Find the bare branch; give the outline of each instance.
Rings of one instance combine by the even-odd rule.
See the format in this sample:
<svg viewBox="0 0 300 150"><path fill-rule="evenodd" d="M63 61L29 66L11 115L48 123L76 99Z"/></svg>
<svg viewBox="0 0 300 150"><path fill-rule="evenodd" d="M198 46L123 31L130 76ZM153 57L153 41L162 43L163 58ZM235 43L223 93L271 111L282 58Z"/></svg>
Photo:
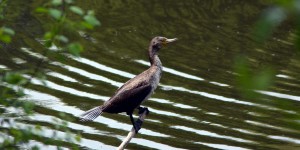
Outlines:
<svg viewBox="0 0 300 150"><path fill-rule="evenodd" d="M131 140L136 134L136 132L133 126L130 132L129 132L127 136L120 145L117 149L118 150L123 150L128 144ZM143 123L145 118L149 112L148 109L145 109L141 114L140 112L139 118L138 118L136 122L135 120L135 124L140 124L140 128L142 126L142 122ZM138 130L139 131L141 128L138 129Z"/></svg>

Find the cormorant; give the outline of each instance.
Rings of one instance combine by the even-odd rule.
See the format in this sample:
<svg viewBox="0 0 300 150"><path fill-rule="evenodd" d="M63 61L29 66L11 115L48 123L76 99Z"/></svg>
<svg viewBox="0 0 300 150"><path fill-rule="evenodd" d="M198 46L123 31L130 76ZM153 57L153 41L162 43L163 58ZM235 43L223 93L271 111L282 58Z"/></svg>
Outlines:
<svg viewBox="0 0 300 150"><path fill-rule="evenodd" d="M140 104L151 96L158 85L161 77L162 69L162 64L158 56L158 52L161 48L169 43L177 40L176 38L172 39L168 39L164 37L156 37L151 40L149 48L149 60L151 64L150 68L126 82L123 86L120 87L111 98L102 105L89 110L81 115L81 121L90 121L96 118L104 112L111 113L117 113L126 112L130 117L130 119L136 132L138 131L137 126L134 122L133 116L132 115L135 108L141 109Z"/></svg>

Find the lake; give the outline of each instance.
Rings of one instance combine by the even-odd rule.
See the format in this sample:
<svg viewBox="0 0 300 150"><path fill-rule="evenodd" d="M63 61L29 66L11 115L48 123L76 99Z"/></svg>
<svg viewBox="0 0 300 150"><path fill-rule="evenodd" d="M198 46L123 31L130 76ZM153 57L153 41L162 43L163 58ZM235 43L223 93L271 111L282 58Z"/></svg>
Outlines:
<svg viewBox="0 0 300 150"><path fill-rule="evenodd" d="M260 45L253 40L253 28L261 13L268 7L268 3L255 1L229 1L219 0L201 1L197 0L183 1L166 0L162 1L156 0L141 1L129 0L102 0L78 1L78 5L85 9L93 9L102 25L89 33L79 33L82 37L77 39L84 44L85 49L80 58L67 55L64 60L55 57L51 55L43 56L44 48L42 44L41 37L46 27L40 26L45 20L42 15L33 14L32 10L42 2L13 1L9 3L9 24L17 33L12 44L1 50L0 61L1 68L19 70L33 67L42 59L52 61L41 66L47 71L45 85L36 79L32 79L32 85L25 89L26 100L34 102L37 106L33 115L25 119L20 119L20 124L34 125L38 124L47 129L45 136L56 130L54 126L56 122L52 119L65 120L58 114L64 112L76 120L68 123L68 128L72 131L82 133L82 142L77 144L83 149L115 149L122 141L132 127L129 117L125 114L109 114L105 113L92 122L78 122L78 116L85 111L102 104L126 81L145 70L149 67L147 52L148 45L151 39L156 36L161 36L180 39L161 50L159 55L163 65L163 72L160 84L150 99L142 104L151 110L139 133L128 145L127 149L161 149L165 150L194 149L228 149L232 150L257 149L300 149L300 60L290 36L295 32L291 22L284 23L264 44ZM267 66L271 66L277 71L274 80L274 85L266 90L257 91L259 98L244 98L237 86L237 75L234 69L236 58L241 55L246 56L254 72ZM52 145L47 146L37 141L30 141L42 145L43 149L55 149ZM58 47L51 47L52 52ZM64 132L56 131L63 136ZM136 111L134 118L138 116Z"/></svg>

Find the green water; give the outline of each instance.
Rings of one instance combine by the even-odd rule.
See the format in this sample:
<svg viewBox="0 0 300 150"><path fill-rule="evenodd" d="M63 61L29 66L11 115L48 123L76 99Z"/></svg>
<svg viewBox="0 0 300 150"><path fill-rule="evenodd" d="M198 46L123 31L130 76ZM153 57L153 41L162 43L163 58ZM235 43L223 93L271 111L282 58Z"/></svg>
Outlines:
<svg viewBox="0 0 300 150"><path fill-rule="evenodd" d="M264 45L258 45L252 38L253 25L267 5L262 2L252 1L225 1L221 0L197 1L150 0L146 1L122 0L92 0L78 2L79 6L86 9L94 9L102 25L86 37L80 39L84 44L85 50L81 59L68 57L63 61L57 61L43 66L47 72L47 87L35 80L31 80L34 84L24 91L29 95L28 99L37 103L36 113L27 120L22 122L28 124L39 124L49 129L49 132L54 131L52 117L62 119L58 114L64 112L75 118L88 109L100 105L112 95L116 89L129 79L148 68L147 48L150 40L157 35L179 39L177 42L164 48L160 52L160 57L164 67L161 84L150 99L142 105L149 107L150 113L138 135L128 145L127 149L288 149L300 149L300 125L299 121L300 105L300 82L299 77L300 64L299 59L295 54L294 47L289 37L293 33L292 26L287 23L280 27ZM41 2L25 1L20 1L9 2L9 8L8 14L12 19L7 23L13 27L17 34L12 44L1 49L0 62L2 68L17 69L29 68L35 66L44 50L39 40L45 29L41 25L45 18L30 12ZM93 122L85 123L77 121L69 122L69 129L82 132L82 142L78 145L83 149L115 149L121 142L131 128L129 117L124 114L104 114ZM236 75L233 69L235 58L241 54L246 55L251 65L255 69L270 65L277 69L274 86L266 91L260 91L264 98L250 99L243 98L236 87ZM44 149L53 149L53 147L44 145ZM47 59L58 60L49 55ZM39 143L37 140L31 143Z"/></svg>

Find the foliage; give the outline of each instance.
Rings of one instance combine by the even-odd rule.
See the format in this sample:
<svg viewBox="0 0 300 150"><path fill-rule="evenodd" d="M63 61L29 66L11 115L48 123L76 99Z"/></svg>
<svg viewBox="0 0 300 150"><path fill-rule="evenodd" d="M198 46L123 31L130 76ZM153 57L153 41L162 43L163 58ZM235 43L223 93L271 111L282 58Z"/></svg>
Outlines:
<svg viewBox="0 0 300 150"><path fill-rule="evenodd" d="M290 1L282 0L276 0L272 5L272 7L270 7L264 11L255 25L254 32L254 38L257 42L261 44L265 42L280 25L284 23L284 21L290 18L295 22L296 35L294 39L294 42L296 46L297 50L300 50L300 35L299 37L300 29L300 18L299 20L300 12L300 0L288 0ZM254 90L264 90L270 87L274 81L275 71L271 66L266 66L265 68L261 68L257 73L250 72L247 60L244 56L242 59L240 58L236 60L235 70L238 74L237 80L238 86L241 90L243 95L249 98L253 98L259 95Z"/></svg>
<svg viewBox="0 0 300 150"><path fill-rule="evenodd" d="M45 129L38 126L40 125L32 126L21 124L21 125L14 119L9 116L13 115L7 113L7 108L13 108L19 112L14 114L22 118L33 113L34 107L33 103L26 101L20 99L27 95L23 92L30 83L32 78L37 78L44 75L39 71L40 67L44 60L40 60L34 68L20 71L4 70L0 70L1 75L0 80L1 80L0 85L1 92L0 99L0 125L1 123L0 132L1 137L0 142L0 149L18 149L17 147L27 143L31 140L37 140L46 144L50 144L59 146L63 144L57 141L65 141L69 143L78 143L80 140L80 136L72 133L70 131L67 127L67 120L71 120L66 115L60 114L64 121L58 120L53 120L58 123L55 127L58 131L61 130L67 133L66 137L59 137L55 130L50 137L45 138L44 131ZM35 9L33 13L37 13L45 16L51 19L50 28L44 33L43 37L44 45L46 49L44 56L46 56L51 46L55 45L59 48L56 53L69 53L78 58L83 50L83 47L79 41L71 40L73 38L64 33L67 31L78 35L78 31L92 30L95 26L99 26L100 23L92 10L85 11L76 5L73 0L52 0ZM0 29L0 45L10 44L15 34L16 34L14 30L3 25ZM4 0L0 2L0 19L4 19L5 17L3 10L8 1ZM76 15L80 19L76 20L70 19L70 15ZM38 149L38 146L33 146L33 149ZM69 145L76 149L75 145Z"/></svg>
<svg viewBox="0 0 300 150"><path fill-rule="evenodd" d="M238 86L237 86L240 90L243 96L247 98L256 98L260 95L255 91L260 90L264 90L271 86L273 84L274 80L274 70L270 67L265 67L260 69L260 70L255 71L250 71L249 63L247 62L245 57L241 57L237 59L234 67L236 72L238 75L237 80Z"/></svg>
<svg viewBox="0 0 300 150"><path fill-rule="evenodd" d="M51 29L44 34L45 46L49 48L53 45L58 45L61 49L59 50L66 50L75 56L79 56L79 53L83 51L83 48L78 42L69 40L72 38L64 34L65 31L70 30L73 32L77 32L81 30L93 29L95 26L99 26L101 24L94 15L94 11L90 10L84 11L78 6L74 5L73 0L53 0L49 3L45 4L45 6L36 8L37 13L47 14L52 17L53 20ZM77 14L80 18L80 20L76 21L67 17L72 14L69 13Z"/></svg>
<svg viewBox="0 0 300 150"><path fill-rule="evenodd" d="M300 22L299 16L300 14L300 1L298 0L288 0L290 1L282 0L276 0L273 5L273 6L265 10L258 21L257 22L255 26L255 37L258 42L264 42L274 31L277 27L284 23L287 19L291 18L291 19L295 24L296 33L297 33L295 41L295 45L296 45L298 50L299 50L300 42L299 38Z"/></svg>
<svg viewBox="0 0 300 150"><path fill-rule="evenodd" d="M0 30L0 41L1 41L5 43L10 43L11 41L11 37L15 34L14 30L10 29L12 28L5 27L1 27Z"/></svg>

